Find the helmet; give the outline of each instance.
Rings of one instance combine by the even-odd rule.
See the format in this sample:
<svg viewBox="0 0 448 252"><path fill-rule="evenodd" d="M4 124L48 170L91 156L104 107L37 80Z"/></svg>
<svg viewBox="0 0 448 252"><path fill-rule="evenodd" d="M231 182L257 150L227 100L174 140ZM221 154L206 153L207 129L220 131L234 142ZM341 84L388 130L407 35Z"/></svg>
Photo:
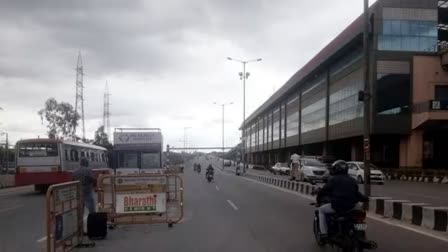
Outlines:
<svg viewBox="0 0 448 252"><path fill-rule="evenodd" d="M89 166L89 162L87 158L86 157L82 157L80 161L80 166L84 167L88 167Z"/></svg>
<svg viewBox="0 0 448 252"><path fill-rule="evenodd" d="M343 160L336 160L332 165L330 171L331 175L347 175L348 173L348 167L347 163Z"/></svg>

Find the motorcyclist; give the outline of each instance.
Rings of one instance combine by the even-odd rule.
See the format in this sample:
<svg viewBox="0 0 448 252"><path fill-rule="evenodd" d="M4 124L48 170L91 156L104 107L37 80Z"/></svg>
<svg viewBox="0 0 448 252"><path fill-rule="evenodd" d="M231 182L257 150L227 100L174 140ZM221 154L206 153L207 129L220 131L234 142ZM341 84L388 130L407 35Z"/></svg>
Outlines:
<svg viewBox="0 0 448 252"><path fill-rule="evenodd" d="M210 163L206 170L206 178L209 173L213 176L214 174L214 169Z"/></svg>
<svg viewBox="0 0 448 252"><path fill-rule="evenodd" d="M332 176L325 185L318 193L317 198L317 202L325 202L324 198L329 200L325 201L330 203L322 204L319 208L319 214L320 234L323 239L327 238L328 234L328 229L326 219L326 214L337 213L343 213L355 208L358 202L368 202L369 198L360 193L356 180L348 176L348 166L346 162L342 160L338 160L333 163L330 171Z"/></svg>
<svg viewBox="0 0 448 252"><path fill-rule="evenodd" d="M201 166L198 162L197 166L197 170L199 174L201 171Z"/></svg>

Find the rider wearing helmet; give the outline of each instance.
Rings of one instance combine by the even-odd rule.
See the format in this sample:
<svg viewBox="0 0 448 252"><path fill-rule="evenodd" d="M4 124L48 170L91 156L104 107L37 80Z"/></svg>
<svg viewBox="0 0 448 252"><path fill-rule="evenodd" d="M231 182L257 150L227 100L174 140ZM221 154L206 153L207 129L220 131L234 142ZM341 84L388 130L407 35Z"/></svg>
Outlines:
<svg viewBox="0 0 448 252"><path fill-rule="evenodd" d="M358 184L352 177L348 176L348 166L346 162L342 160L338 160L332 164L330 172L332 176L321 190L319 191L317 196L318 200L324 198L328 198L330 203L324 204L319 207L319 219L321 235L324 239L327 235L327 231L326 214L329 214L337 212L346 212L356 207L357 202L368 202L368 198L359 192Z"/></svg>
<svg viewBox="0 0 448 252"><path fill-rule="evenodd" d="M214 173L214 169L212 165L210 163L206 170L206 177L207 179L207 175L210 173L213 177Z"/></svg>

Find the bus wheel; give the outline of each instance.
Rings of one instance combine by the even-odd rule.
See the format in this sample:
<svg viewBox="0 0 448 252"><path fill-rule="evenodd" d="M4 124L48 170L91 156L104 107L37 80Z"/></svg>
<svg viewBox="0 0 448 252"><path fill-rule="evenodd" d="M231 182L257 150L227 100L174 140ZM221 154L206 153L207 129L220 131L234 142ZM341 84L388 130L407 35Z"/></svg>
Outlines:
<svg viewBox="0 0 448 252"><path fill-rule="evenodd" d="M46 193L47 189L48 191L49 186L47 185L34 185L34 191L40 193Z"/></svg>

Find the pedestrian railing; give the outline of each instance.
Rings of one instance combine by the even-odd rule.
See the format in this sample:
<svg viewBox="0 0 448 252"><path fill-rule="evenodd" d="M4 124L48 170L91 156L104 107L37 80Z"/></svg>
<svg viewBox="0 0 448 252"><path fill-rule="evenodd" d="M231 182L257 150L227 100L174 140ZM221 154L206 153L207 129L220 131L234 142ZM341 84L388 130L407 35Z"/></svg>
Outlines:
<svg viewBox="0 0 448 252"><path fill-rule="evenodd" d="M181 177L175 174L143 174L135 175L122 175L124 176L113 175L101 176L98 180L98 211L107 213L110 225L146 224L167 223L170 227L183 219L183 181Z"/></svg>
<svg viewBox="0 0 448 252"><path fill-rule="evenodd" d="M47 252L60 251L70 251L72 250L82 243L83 233L83 204L81 190L81 186L79 181L76 181L53 185L49 187L46 196L47 209L46 212L47 219L46 223L47 235Z"/></svg>

